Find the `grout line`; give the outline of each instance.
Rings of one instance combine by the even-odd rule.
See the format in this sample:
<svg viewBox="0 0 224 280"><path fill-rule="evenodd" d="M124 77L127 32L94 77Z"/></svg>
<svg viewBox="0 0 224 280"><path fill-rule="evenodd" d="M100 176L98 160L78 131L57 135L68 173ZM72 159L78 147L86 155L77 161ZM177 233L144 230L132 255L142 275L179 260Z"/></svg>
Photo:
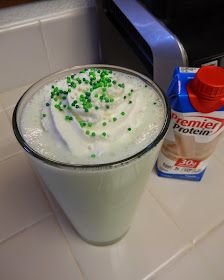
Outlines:
<svg viewBox="0 0 224 280"><path fill-rule="evenodd" d="M15 237L21 233L22 233L32 227L35 226L35 225L40 223L45 220L51 216L53 216L53 213L50 212L44 215L40 218L38 219L34 222L26 226L25 226L19 230L9 235L7 238L0 240L0 245Z"/></svg>
<svg viewBox="0 0 224 280"><path fill-rule="evenodd" d="M178 224L172 216L171 213L170 213L168 208L162 204L158 198L150 191L150 186L147 191L148 191L148 192L154 199L158 204L162 210L166 215L166 216L170 218L170 219L175 225L178 229L183 235L186 240L186 241L190 242L191 246L192 245L194 244L192 239L188 236Z"/></svg>
<svg viewBox="0 0 224 280"><path fill-rule="evenodd" d="M74 256L73 256L71 247L69 242L64 233L62 229L62 227L59 221L59 219L57 213L60 210L54 209L54 208L42 186L42 184L46 184L42 181L42 179L35 169L31 163L30 165L34 173L35 178L37 179L39 183L38 186L47 201L48 204L56 221L60 231L62 234L68 247L69 252L76 266L76 267L80 273L81 277L85 280L84 275L82 271L78 262Z"/></svg>
<svg viewBox="0 0 224 280"><path fill-rule="evenodd" d="M22 153L24 151L21 150L19 151L4 158L0 159L0 165L4 163L6 161Z"/></svg>
<svg viewBox="0 0 224 280"><path fill-rule="evenodd" d="M39 29L41 34L41 38L44 46L45 52L47 56L47 62L49 70L49 73L52 73L53 71L50 61L49 49L48 49L47 45L43 31L43 28L41 20L38 20L39 24L37 25L39 25Z"/></svg>
<svg viewBox="0 0 224 280"><path fill-rule="evenodd" d="M194 238L193 239L189 237L189 238L187 237L181 227L177 224L175 220L172 216L169 211L156 197L149 189L147 190L157 202L161 208L168 216L174 223L177 227L183 234L185 238L189 241L191 245L190 248L196 248L197 245L204 240L210 235L214 232L216 232L220 227L224 226L224 217L222 220L205 232L202 233ZM147 277L143 279L141 280L150 280L147 275ZM220 163L224 164L223 163L220 159L217 158L220 162ZM154 274L150 274L149 277L154 276ZM166 266L165 264L164 268ZM160 268L163 269L163 267ZM156 271L155 273L157 273ZM169 262L168 263L169 265Z"/></svg>
<svg viewBox="0 0 224 280"><path fill-rule="evenodd" d="M193 246L189 244L185 246L181 249L175 254L168 259L154 270L152 272L142 279L143 280L148 280L152 279L151 277L157 276L161 271L176 263L178 259L182 257L188 253L189 251L193 249Z"/></svg>
<svg viewBox="0 0 224 280"><path fill-rule="evenodd" d="M70 243L67 238L62 228L62 226L59 220L61 219L57 216L59 215L61 214L59 213L58 212L59 211L56 211L55 211L54 215L56 219L57 223L64 238L68 247L70 255L71 255L73 260L77 267L83 279L84 280L85 280L84 273L82 271L78 261L75 257L72 252L72 249ZM59 214L57 215L56 212L57 212Z"/></svg>
<svg viewBox="0 0 224 280"><path fill-rule="evenodd" d="M0 28L0 32L9 31L13 29L22 28L30 25L35 24L39 21L43 20L52 20L60 18L68 15L77 15L85 13L85 11L87 11L90 9L95 8L94 4L89 6L86 6L82 7L72 8L62 11L57 11L57 12L45 15L39 16L25 20L20 20L16 22L8 24L2 25Z"/></svg>
<svg viewBox="0 0 224 280"><path fill-rule="evenodd" d="M209 230L208 231L203 233L197 237L195 239L194 237L193 244L194 246L198 245L198 243L202 242L204 240L210 235L214 232L216 232L220 227L224 226L224 219L222 220L217 224Z"/></svg>
<svg viewBox="0 0 224 280"><path fill-rule="evenodd" d="M190 242L193 247L194 247L200 242L204 240L207 236L211 234L215 231L220 227L224 225L224 218L219 222L215 225L213 226L205 232L204 232L192 239L187 235L185 233L181 227L178 224L169 212L169 210L163 205L162 204L156 197L156 196L151 193L148 188L148 191L157 202L161 208L168 216L182 233L183 233L184 237L185 238Z"/></svg>

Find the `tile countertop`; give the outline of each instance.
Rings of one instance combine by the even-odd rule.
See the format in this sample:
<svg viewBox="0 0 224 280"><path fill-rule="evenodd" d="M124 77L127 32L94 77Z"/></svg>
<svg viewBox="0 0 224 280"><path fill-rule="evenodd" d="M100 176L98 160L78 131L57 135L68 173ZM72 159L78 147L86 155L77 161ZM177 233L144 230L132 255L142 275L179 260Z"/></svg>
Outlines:
<svg viewBox="0 0 224 280"><path fill-rule="evenodd" d="M153 171L147 190L143 196L131 229L124 239L116 244L105 247L98 247L87 244L79 238L69 222L63 214L60 208L47 191L41 181L34 172L27 158L15 140L11 127L11 118L14 106L20 96L27 87L24 87L13 91L0 94L0 222L0 280L7 280L40 280L78 279L93 280L147 280L153 279L162 280L224 280L224 268L223 264L224 254L224 160L223 156L224 140L220 143L210 162L208 169L201 183L159 178Z"/></svg>

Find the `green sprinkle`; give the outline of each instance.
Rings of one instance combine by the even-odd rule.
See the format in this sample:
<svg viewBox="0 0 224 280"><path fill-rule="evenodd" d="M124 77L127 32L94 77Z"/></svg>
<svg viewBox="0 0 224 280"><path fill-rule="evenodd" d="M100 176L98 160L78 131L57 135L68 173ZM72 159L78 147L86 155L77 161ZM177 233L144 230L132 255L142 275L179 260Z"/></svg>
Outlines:
<svg viewBox="0 0 224 280"><path fill-rule="evenodd" d="M89 111L86 107L84 110L85 112L89 112Z"/></svg>
<svg viewBox="0 0 224 280"><path fill-rule="evenodd" d="M145 85L145 88L147 88L147 85Z"/></svg>
<svg viewBox="0 0 224 280"><path fill-rule="evenodd" d="M113 117L113 120L114 122L118 120L117 119L116 117Z"/></svg>
<svg viewBox="0 0 224 280"><path fill-rule="evenodd" d="M86 123L83 121L79 121L80 127L82 127L86 126Z"/></svg>
<svg viewBox="0 0 224 280"><path fill-rule="evenodd" d="M121 112L121 115L124 116L125 114L125 112Z"/></svg>
<svg viewBox="0 0 224 280"><path fill-rule="evenodd" d="M134 92L133 88L132 90L131 88L131 92Z"/></svg>
<svg viewBox="0 0 224 280"><path fill-rule="evenodd" d="M91 154L91 158L95 158L96 156L96 154Z"/></svg>
<svg viewBox="0 0 224 280"><path fill-rule="evenodd" d="M86 135L89 135L90 133L90 131L88 130L86 130Z"/></svg>
<svg viewBox="0 0 224 280"><path fill-rule="evenodd" d="M50 103L47 102L46 105L47 107L50 106Z"/></svg>
<svg viewBox="0 0 224 280"><path fill-rule="evenodd" d="M122 84L118 84L119 87L124 88L125 86L123 82Z"/></svg>
<svg viewBox="0 0 224 280"><path fill-rule="evenodd" d="M93 76L91 75L95 76L95 75L94 71L90 71L89 74L89 76Z"/></svg>
<svg viewBox="0 0 224 280"><path fill-rule="evenodd" d="M76 105L75 108L77 108L77 109L81 107L78 105Z"/></svg>
<svg viewBox="0 0 224 280"><path fill-rule="evenodd" d="M111 98L109 100L111 103L115 101L113 100L115 99Z"/></svg>
<svg viewBox="0 0 224 280"><path fill-rule="evenodd" d="M56 98L54 98L55 103L58 99Z"/></svg>
<svg viewBox="0 0 224 280"><path fill-rule="evenodd" d="M156 102L152 103L155 105L158 103Z"/></svg>
<svg viewBox="0 0 224 280"><path fill-rule="evenodd" d="M109 70L109 74L112 74L112 70Z"/></svg>
<svg viewBox="0 0 224 280"><path fill-rule="evenodd" d="M128 103L131 104L132 104L132 103L131 99Z"/></svg>
<svg viewBox="0 0 224 280"><path fill-rule="evenodd" d="M86 69L84 69L79 72L80 73L86 73Z"/></svg>
<svg viewBox="0 0 224 280"><path fill-rule="evenodd" d="M106 132L103 132L102 135L103 136L105 137L106 136Z"/></svg>
<svg viewBox="0 0 224 280"><path fill-rule="evenodd" d="M95 110L98 110L100 108L97 106L95 106Z"/></svg>
<svg viewBox="0 0 224 280"><path fill-rule="evenodd" d="M111 107L108 105L105 106L107 110L108 109Z"/></svg>
<svg viewBox="0 0 224 280"><path fill-rule="evenodd" d="M71 105L74 106L77 104L77 100L74 100Z"/></svg>
<svg viewBox="0 0 224 280"><path fill-rule="evenodd" d="M88 127L92 127L93 124L90 122L86 125L88 125Z"/></svg>
<svg viewBox="0 0 224 280"><path fill-rule="evenodd" d="M129 131L133 130L129 127L128 130Z"/></svg>
<svg viewBox="0 0 224 280"><path fill-rule="evenodd" d="M73 120L73 117L68 115L66 115L65 118L65 120L69 120L69 121Z"/></svg>
<svg viewBox="0 0 224 280"><path fill-rule="evenodd" d="M75 75L73 73L71 76L72 80L73 79Z"/></svg>
<svg viewBox="0 0 224 280"><path fill-rule="evenodd" d="M63 106L65 109L67 105L65 104Z"/></svg>
<svg viewBox="0 0 224 280"><path fill-rule="evenodd" d="M81 79L79 78L80 77L76 78L77 82L80 84L82 83Z"/></svg>
<svg viewBox="0 0 224 280"><path fill-rule="evenodd" d="M60 104L55 104L54 107L56 108L60 111L62 111L62 108L59 106L62 104L58 103Z"/></svg>
<svg viewBox="0 0 224 280"><path fill-rule="evenodd" d="M122 97L125 99L128 97L126 96Z"/></svg>
<svg viewBox="0 0 224 280"><path fill-rule="evenodd" d="M129 98L132 94L133 93L128 93Z"/></svg>
<svg viewBox="0 0 224 280"><path fill-rule="evenodd" d="M71 92L71 88L68 88L68 92Z"/></svg>
<svg viewBox="0 0 224 280"><path fill-rule="evenodd" d="M105 126L108 124L105 122L103 122L102 125Z"/></svg>
<svg viewBox="0 0 224 280"><path fill-rule="evenodd" d="M71 81L71 77L67 77L67 83L70 83Z"/></svg>
<svg viewBox="0 0 224 280"><path fill-rule="evenodd" d="M74 88L76 88L76 84L73 80L71 83L71 87Z"/></svg>
<svg viewBox="0 0 224 280"><path fill-rule="evenodd" d="M67 97L66 96L62 96L62 98L64 101Z"/></svg>
<svg viewBox="0 0 224 280"><path fill-rule="evenodd" d="M54 85L52 85L51 88L54 89Z"/></svg>
<svg viewBox="0 0 224 280"><path fill-rule="evenodd" d="M42 115L43 118L47 116L46 115L44 112Z"/></svg>
<svg viewBox="0 0 224 280"><path fill-rule="evenodd" d="M108 97L105 97L105 102L107 103L111 102L110 101Z"/></svg>
<svg viewBox="0 0 224 280"><path fill-rule="evenodd" d="M111 82L115 85L117 82L114 80Z"/></svg>
<svg viewBox="0 0 224 280"><path fill-rule="evenodd" d="M95 137L97 135L95 134L97 133L93 132L92 131L91 136Z"/></svg>
<svg viewBox="0 0 224 280"><path fill-rule="evenodd" d="M72 107L69 105L67 107L68 110L71 110Z"/></svg>
<svg viewBox="0 0 224 280"><path fill-rule="evenodd" d="M98 98L98 94L95 94L94 97L97 98Z"/></svg>

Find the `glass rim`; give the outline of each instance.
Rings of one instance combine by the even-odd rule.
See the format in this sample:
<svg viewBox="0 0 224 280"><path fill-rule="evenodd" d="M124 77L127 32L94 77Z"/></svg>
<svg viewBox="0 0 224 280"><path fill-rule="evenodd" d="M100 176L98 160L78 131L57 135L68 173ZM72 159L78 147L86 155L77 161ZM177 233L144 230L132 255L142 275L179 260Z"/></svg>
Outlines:
<svg viewBox="0 0 224 280"><path fill-rule="evenodd" d="M24 150L30 155L40 160L49 165L60 168L83 169L90 169L111 168L128 164L132 161L139 158L148 152L160 142L164 137L168 129L171 116L171 110L166 96L159 86L150 79L144 75L134 70L123 67L113 65L101 64L91 64L87 65L76 66L69 68L53 73L42 78L30 86L24 93L20 98L17 103L13 112L12 123L14 133L17 140ZM32 89L42 84L39 88L40 89L44 82L49 79L56 80L56 76L61 75L60 79L61 78L65 77L67 72L78 71L79 71L85 68L100 68L117 71L131 75L139 78L152 88L162 97L164 102L165 114L164 123L159 133L153 141L144 148L138 152L130 156L120 160L111 162L94 164L72 164L54 160L46 157L35 151L25 140L20 132L19 126L17 123L17 114L24 97L27 96Z"/></svg>

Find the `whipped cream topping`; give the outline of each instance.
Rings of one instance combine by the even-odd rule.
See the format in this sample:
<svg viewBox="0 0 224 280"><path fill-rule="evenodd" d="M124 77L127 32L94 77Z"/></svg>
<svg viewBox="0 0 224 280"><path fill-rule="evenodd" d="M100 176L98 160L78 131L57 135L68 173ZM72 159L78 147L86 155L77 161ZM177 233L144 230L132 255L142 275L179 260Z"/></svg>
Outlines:
<svg viewBox="0 0 224 280"><path fill-rule="evenodd" d="M51 159L67 163L82 164L90 164L112 162L123 159L136 153L143 149L156 138L163 126L165 117L165 111L163 101L156 91L139 78L120 72L110 70L91 68L70 75L45 86L31 98L25 107L21 120L21 129L24 138L31 147L39 153Z"/></svg>

